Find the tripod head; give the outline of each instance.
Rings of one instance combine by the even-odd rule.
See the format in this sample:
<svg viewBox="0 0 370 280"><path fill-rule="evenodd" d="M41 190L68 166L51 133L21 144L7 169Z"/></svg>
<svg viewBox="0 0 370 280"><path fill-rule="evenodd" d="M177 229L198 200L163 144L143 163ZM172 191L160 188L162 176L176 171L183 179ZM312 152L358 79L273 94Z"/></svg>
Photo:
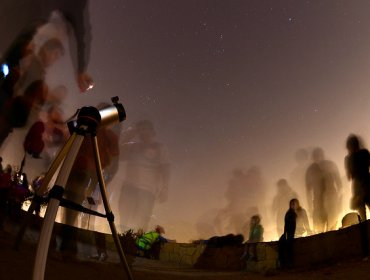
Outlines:
<svg viewBox="0 0 370 280"><path fill-rule="evenodd" d="M87 127L86 132L95 133L98 127L111 125L117 123L121 122L126 119L126 113L123 105L119 101L118 96L110 98L113 104L104 108L99 110L95 107L90 106L82 107L79 111L77 117L77 123L73 121L68 123L69 128L73 130L77 129L83 126Z"/></svg>

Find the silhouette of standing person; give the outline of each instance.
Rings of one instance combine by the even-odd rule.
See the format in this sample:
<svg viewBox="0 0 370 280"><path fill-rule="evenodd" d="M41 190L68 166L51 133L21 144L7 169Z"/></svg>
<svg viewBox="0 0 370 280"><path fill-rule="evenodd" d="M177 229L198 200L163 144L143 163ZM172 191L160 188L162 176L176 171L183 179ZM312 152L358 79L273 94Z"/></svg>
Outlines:
<svg viewBox="0 0 370 280"><path fill-rule="evenodd" d="M305 209L301 207L300 203L297 199L298 206L296 212L297 216L296 223L296 228L295 237L301 237L305 235L303 234L310 235L312 232L310 226L309 221L306 210Z"/></svg>
<svg viewBox="0 0 370 280"><path fill-rule="evenodd" d="M96 189L98 178L97 180L95 161L93 150L93 140L89 137L85 137L74 163L65 188L64 197L69 200L81 205L88 194L89 195ZM97 138L99 145L99 153L101 162L101 166L106 175L110 167L114 165L119 154L119 140L118 136L111 127L100 127L97 131ZM62 228L60 250L66 257L73 257L78 254L76 238L77 240L77 229L70 227L76 224L79 212L78 211L66 208L64 211L64 223L71 226L65 226ZM98 247L105 245L105 239L100 236L95 234L96 240L98 243ZM104 253L104 246L99 253ZM106 106L102 105L100 106L102 109Z"/></svg>
<svg viewBox="0 0 370 280"><path fill-rule="evenodd" d="M136 125L123 132L121 136L121 162L125 167L125 176L119 200L119 210L121 217L121 224L124 230L133 229L140 229L147 230L156 201L162 203L167 200L170 169L168 154L163 144L155 140L156 133L152 122L148 120L143 120L136 123Z"/></svg>
<svg viewBox="0 0 370 280"><path fill-rule="evenodd" d="M294 238L296 230L297 215L297 211L299 207L299 203L297 199L291 199L289 203L289 208L285 215L284 222L284 233L280 238L278 243L279 251L279 257L280 267L283 268L291 267L293 264L293 246Z"/></svg>
<svg viewBox="0 0 370 280"><path fill-rule="evenodd" d="M313 222L315 231L322 232L335 228L340 211L342 185L338 169L334 162L325 159L324 153L321 148L316 148L312 153L313 162L306 171L306 188L308 203L308 209L313 215Z"/></svg>
<svg viewBox="0 0 370 280"><path fill-rule="evenodd" d="M277 193L275 196L273 200L272 207L272 213L277 216L276 217L276 224L278 236L282 234L284 229L283 226L284 217L286 212L286 206L289 202L292 199L297 197L297 194L292 189L289 185L287 180L283 179L280 179L277 183Z"/></svg>
<svg viewBox="0 0 370 280"><path fill-rule="evenodd" d="M301 201L305 203L302 204L306 204L307 202L305 187L305 174L307 169L309 165L309 154L307 150L305 149L300 149L296 151L295 156L296 165L290 174L289 181L292 186L294 186L294 190L296 191L299 196Z"/></svg>
<svg viewBox="0 0 370 280"><path fill-rule="evenodd" d="M362 147L361 143L359 139L356 135L350 135L347 139L346 147L348 151L348 154L345 159L345 164L347 176L349 180L352 180L352 188L351 209L357 210L359 214L362 221L366 221L366 209L365 205L370 206L369 192L370 188L370 178L369 174L370 158L370 154L368 150Z"/></svg>

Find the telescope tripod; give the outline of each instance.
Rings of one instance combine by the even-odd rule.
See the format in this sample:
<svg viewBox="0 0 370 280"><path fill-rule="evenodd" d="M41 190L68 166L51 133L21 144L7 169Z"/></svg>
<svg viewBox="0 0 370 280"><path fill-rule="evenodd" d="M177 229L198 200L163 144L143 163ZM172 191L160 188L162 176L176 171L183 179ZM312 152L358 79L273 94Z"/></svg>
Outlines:
<svg viewBox="0 0 370 280"><path fill-rule="evenodd" d="M50 192L48 204L40 234L35 260L33 272L33 280L44 280L47 255L53 228L59 206L63 206L75 210L107 218L118 254L129 280L134 280L121 245L114 221L114 217L107 197L105 180L103 176L98 144L98 140L96 135L100 120L99 111L93 107L83 107L78 117L76 126L72 127L73 123L69 122L69 128L73 132L67 142L60 151L49 169L37 194L42 195L47 192L48 185L60 166L60 168L55 183ZM90 137L93 144L93 150L96 172L102 199L106 214L102 214L85 208L77 204L63 198L64 191L75 160L85 137ZM36 198L30 206L30 211L32 213L38 203ZM17 238L18 244L22 238L25 229L21 230Z"/></svg>

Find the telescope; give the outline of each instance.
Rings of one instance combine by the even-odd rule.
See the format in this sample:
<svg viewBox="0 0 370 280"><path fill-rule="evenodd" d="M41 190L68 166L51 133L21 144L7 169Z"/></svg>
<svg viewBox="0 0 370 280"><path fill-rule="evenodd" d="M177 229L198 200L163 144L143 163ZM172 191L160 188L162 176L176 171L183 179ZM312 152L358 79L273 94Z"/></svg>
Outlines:
<svg viewBox="0 0 370 280"><path fill-rule="evenodd" d="M119 101L118 97L113 97L111 100L113 104L100 109L91 106L83 107L78 111L77 120L69 121L68 125L71 135L67 142L59 152L46 175L41 186L37 191L37 195L43 195L47 190L49 184L55 173L59 170L55 183L49 193L49 200L42 227L37 248L33 272L33 280L43 280L44 278L47 257L52 231L59 206L63 206L75 210L85 212L90 211L79 205L75 205L74 203L63 198L64 191L75 160L85 137L89 137L92 139L96 173L98 179L101 196L105 211L105 215L91 210L90 213L107 219L109 224L119 257L129 279L132 280L133 278L125 256L122 247L114 222L114 217L107 197L105 181L103 175L100 157L97 135L99 128L119 123L126 119L126 113L124 107ZM29 211L33 211L38 200L34 200L31 205Z"/></svg>
<svg viewBox="0 0 370 280"><path fill-rule="evenodd" d="M68 124L70 128L87 127L91 130L98 129L98 127L107 126L122 122L126 119L126 114L125 110L123 106L119 101L119 97L112 97L111 100L113 104L111 106L107 105L100 109L91 106L83 107L78 110L77 120L74 121L70 124Z"/></svg>

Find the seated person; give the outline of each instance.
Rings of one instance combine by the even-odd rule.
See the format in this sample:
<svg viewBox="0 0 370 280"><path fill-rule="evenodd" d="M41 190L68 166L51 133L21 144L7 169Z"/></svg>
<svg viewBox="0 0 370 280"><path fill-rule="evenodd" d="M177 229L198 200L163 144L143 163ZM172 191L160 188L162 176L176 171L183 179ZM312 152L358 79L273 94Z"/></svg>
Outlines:
<svg viewBox="0 0 370 280"><path fill-rule="evenodd" d="M144 255L144 257L151 258L151 257L155 258L159 257L159 248L155 245L160 245L160 244L168 242L167 239L162 236L162 234L165 234L165 229L161 226L157 225L154 231L147 232L140 236L136 239L136 245L138 249L138 254L139 256L142 252Z"/></svg>
<svg viewBox="0 0 370 280"><path fill-rule="evenodd" d="M261 219L259 215L255 215L251 217L250 223L250 227L249 238L246 243L245 248L245 250L241 258L242 259L246 258L248 260L252 260L257 261L257 243L263 241L263 234L264 230L263 226L260 224Z"/></svg>

